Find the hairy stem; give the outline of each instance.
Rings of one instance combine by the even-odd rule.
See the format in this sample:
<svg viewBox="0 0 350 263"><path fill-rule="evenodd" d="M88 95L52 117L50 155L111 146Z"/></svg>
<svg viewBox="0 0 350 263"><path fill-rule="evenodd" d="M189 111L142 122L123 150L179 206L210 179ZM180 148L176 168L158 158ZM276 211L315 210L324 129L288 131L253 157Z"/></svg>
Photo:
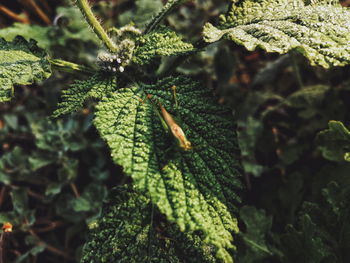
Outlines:
<svg viewBox="0 0 350 263"><path fill-rule="evenodd" d="M58 59L49 59L50 64L60 70L63 71L71 73L81 72L82 73L92 73L95 72L91 69L87 67L81 65L66 61Z"/></svg>
<svg viewBox="0 0 350 263"><path fill-rule="evenodd" d="M146 34L154 30L156 27L167 14L177 6L182 3L186 1L187 0L169 0L164 6L159 13L160 14L157 14L147 26L144 32L144 34Z"/></svg>
<svg viewBox="0 0 350 263"><path fill-rule="evenodd" d="M300 72L296 59L295 55L295 51L291 51L290 54L291 54L291 58L293 70L298 84L299 86L299 88L303 88L304 85L303 84L302 78Z"/></svg>
<svg viewBox="0 0 350 263"><path fill-rule="evenodd" d="M109 37L106 32L96 18L93 13L89 5L87 0L76 0L76 4L79 8L86 20L93 30L94 32L100 39L109 51L114 52L116 52L118 49L111 39Z"/></svg>

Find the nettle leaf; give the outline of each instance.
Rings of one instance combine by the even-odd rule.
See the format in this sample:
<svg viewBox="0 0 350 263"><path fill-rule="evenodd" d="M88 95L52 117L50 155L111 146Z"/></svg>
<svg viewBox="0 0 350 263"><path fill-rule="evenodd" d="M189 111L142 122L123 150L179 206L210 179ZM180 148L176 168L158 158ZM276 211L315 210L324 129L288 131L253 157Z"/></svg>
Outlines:
<svg viewBox="0 0 350 263"><path fill-rule="evenodd" d="M78 80L73 83L70 88L63 91L62 97L62 101L58 105L58 109L53 113L53 117L56 117L76 111L82 108L87 100L92 99L98 100L102 98L105 94L110 92L116 89L116 77L112 76L104 76L100 74L97 74L86 80Z"/></svg>
<svg viewBox="0 0 350 263"><path fill-rule="evenodd" d="M47 79L51 74L49 62L46 58L46 53L36 46L36 42L32 40L28 42L22 37L16 37L12 42L8 42L0 37L0 102L8 101L14 96L14 90L13 86L17 84L26 85L33 83L35 81L41 81Z"/></svg>
<svg viewBox="0 0 350 263"><path fill-rule="evenodd" d="M300 217L298 223L298 229L296 229L292 226L288 224L286 231L288 232L281 237L282 241L284 253L286 257L283 261L287 263L302 262L313 262L317 263L326 262L338 262L331 260L322 261L329 256L330 248L324 243L321 237L316 233L317 226L312 220L309 215L305 214Z"/></svg>
<svg viewBox="0 0 350 263"><path fill-rule="evenodd" d="M327 96L330 89L330 86L324 85L313 85L311 86L307 86L293 93L287 98L285 103L293 107L298 108L302 108L311 109L322 105L323 102Z"/></svg>
<svg viewBox="0 0 350 263"><path fill-rule="evenodd" d="M161 0L136 0L135 3L137 9L136 12L134 19L135 23L142 26L146 24L146 22L150 20L163 6L163 4Z"/></svg>
<svg viewBox="0 0 350 263"><path fill-rule="evenodd" d="M74 39L87 42L90 41L95 43L99 43L99 39L97 37L87 25L84 18L78 7L72 6L67 7L58 7L56 11L59 16L68 19L67 26L59 28L63 31L63 35L55 39L58 43L62 45L66 45L68 40Z"/></svg>
<svg viewBox="0 0 350 263"><path fill-rule="evenodd" d="M217 28L208 22L204 27L204 40L210 43L217 41L223 37L231 40L238 44L244 45L249 50L253 50L259 47L269 52L286 53L293 49L300 52L308 58L312 65L318 65L328 68L332 65L335 66L342 66L350 63L350 12L348 8L344 8L332 1L320 1L322 0L310 1L308 5L302 0L273 0L275 1L263 0L256 1L250 0L244 1L232 1L232 4L226 16L221 16L220 26Z"/></svg>
<svg viewBox="0 0 350 263"><path fill-rule="evenodd" d="M224 107L217 104L210 91L187 78L177 77L172 77L161 80L154 84L133 84L105 97L97 106L95 124L101 135L108 143L112 151L112 156L115 162L123 167L126 174L131 176L137 189L148 192L152 200L170 221L176 222L182 231L202 231L207 243L215 245L218 249L217 256L227 262L233 261L227 250L234 248L231 233L238 232L237 221L232 215L240 201L238 193L242 188L242 184L240 180L240 165L238 161L239 152L232 113ZM189 151L184 151L174 144L174 139L172 135L166 134L153 103L145 97L146 93L152 95L153 100L159 101L174 116L181 120L181 127L194 148ZM177 110L172 101L172 93L170 88L175 85L179 104Z"/></svg>
<svg viewBox="0 0 350 263"><path fill-rule="evenodd" d="M196 236L190 236L179 231L174 224L168 224L161 219L161 216L157 210L153 208L149 198L144 195L132 190L130 186L116 187L110 192L110 197L103 207L101 217L97 220L90 223L90 235L83 249L82 263L125 262L152 262L157 263L162 262L166 263L173 262L185 262L189 257L194 262L202 263L209 262L216 262L211 254L212 248L204 246Z"/></svg>
<svg viewBox="0 0 350 263"><path fill-rule="evenodd" d="M142 65L150 63L153 59L162 56L171 56L178 55L194 51L194 48L192 44L184 42L181 37L177 35L177 33L165 27L161 27L157 29L157 30L145 35L141 36L137 41L137 46L134 53L133 61L138 64Z"/></svg>
<svg viewBox="0 0 350 263"><path fill-rule="evenodd" d="M45 244L38 244L27 251L20 256L16 259L15 263L23 262L25 259L30 260L30 256L36 256L40 253L44 251L45 251L46 247ZM27 262L29 261L24 261Z"/></svg>
<svg viewBox="0 0 350 263"><path fill-rule="evenodd" d="M342 122L338 121L330 121L328 124L329 128L319 133L316 139L320 149L324 157L329 160L336 161L350 161L350 131L344 126Z"/></svg>
<svg viewBox="0 0 350 263"><path fill-rule="evenodd" d="M317 263L328 262L345 262L350 254L350 228L348 222L349 218L350 190L348 186L344 185L340 186L334 182L330 182L327 187L322 190L322 199L316 203L304 202L298 224L294 226L288 226L286 234L282 235L282 245L286 258L285 262L289 263L300 262L313 262Z"/></svg>
<svg viewBox="0 0 350 263"><path fill-rule="evenodd" d="M256 262L265 258L272 255L273 253L267 244L269 243L266 240L267 234L271 231L272 221L272 217L267 215L265 211L257 209L251 206L244 206L240 211L240 216L246 227L246 231L240 233L240 237L241 236L245 245L246 250L244 254L240 251L240 262L248 263L252 262Z"/></svg>
<svg viewBox="0 0 350 263"><path fill-rule="evenodd" d="M4 28L0 30L0 37L2 37L7 41L12 41L15 37L19 35L23 37L28 41L30 41L30 39L34 39L37 43L37 44L40 48L47 49L50 47L50 42L51 42L47 35L48 32L50 28L36 25L25 24L21 23L15 23L9 27Z"/></svg>
<svg viewBox="0 0 350 263"><path fill-rule="evenodd" d="M78 40L86 42L90 41L96 43L100 43L96 36L87 26L83 16L78 8L73 6L69 7L58 7L56 11L58 24L50 26L42 26L19 23L15 23L7 28L0 29L0 37L2 37L8 41L12 41L15 37L19 35L23 37L28 41L34 39L39 47L48 50L53 45L58 44L63 46L67 45L68 40ZM65 19L65 25L59 25L61 19Z"/></svg>
<svg viewBox="0 0 350 263"><path fill-rule="evenodd" d="M168 0L166 3L156 16L154 16L152 20L148 23L144 32L148 33L154 31L159 24L162 19L174 9L174 8L187 1L188 0Z"/></svg>

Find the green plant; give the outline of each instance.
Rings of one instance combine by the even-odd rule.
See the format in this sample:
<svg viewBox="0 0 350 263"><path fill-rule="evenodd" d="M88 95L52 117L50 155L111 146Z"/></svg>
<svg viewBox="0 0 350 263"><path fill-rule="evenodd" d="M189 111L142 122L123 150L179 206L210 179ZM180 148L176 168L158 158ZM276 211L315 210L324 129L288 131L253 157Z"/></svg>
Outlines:
<svg viewBox="0 0 350 263"><path fill-rule="evenodd" d="M49 66L66 71L92 75L89 79L75 81L71 88L63 92L62 101L54 114L55 117L78 110L89 100L97 102L94 124L101 136L110 147L114 162L123 167L125 174L131 177L133 187L113 191L112 203L106 206L101 219L91 226L94 231L84 250L83 261L90 262L117 260L128 262L152 261L179 262L188 260L201 262L221 260L232 263L234 252L233 236L239 232L237 219L243 187L240 162L240 153L236 136L236 126L229 108L218 104L211 91L189 77L174 74L176 67L188 57L222 38L226 38L244 46L249 50L261 48L269 52L292 53L300 52L313 64L327 68L333 65L342 66L350 63L350 11L333 2L317 1L307 4L302 1L232 1L227 16L220 16L220 24L216 27L209 23L205 24L203 31L203 39L192 44L186 42L170 28L159 25L163 18L185 1L169 0L159 13L142 30L131 24L118 28L109 28L109 36L94 16L86 0L77 0L77 4L89 25L104 45L106 50L101 51L94 66L84 66L46 56L44 51L36 47L34 42L18 37L11 41L1 40L0 53L1 84L0 101L8 101L13 95L13 84L24 85L49 78L50 73ZM171 128L165 117L163 109L167 111L177 124L177 132L170 132ZM167 65L160 67L160 56L179 56ZM130 250L123 251L132 237L139 241ZM191 147L179 147L184 140L191 143ZM242 239L246 241L252 238L248 231ZM112 223L121 224L115 234ZM103 246L97 253L91 253L90 249L95 250ZM130 221L130 216L134 211L138 211ZM272 254L269 249L265 248L266 254ZM191 258L192 253L201 255ZM119 210L124 212L112 214Z"/></svg>

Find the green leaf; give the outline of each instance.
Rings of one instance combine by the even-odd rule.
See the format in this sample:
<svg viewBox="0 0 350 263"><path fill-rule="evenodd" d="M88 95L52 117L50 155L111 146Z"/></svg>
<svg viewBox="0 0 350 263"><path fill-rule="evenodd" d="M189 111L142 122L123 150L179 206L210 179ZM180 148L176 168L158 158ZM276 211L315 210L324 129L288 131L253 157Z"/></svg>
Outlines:
<svg viewBox="0 0 350 263"><path fill-rule="evenodd" d="M85 211L89 211L98 210L101 203L106 196L107 191L105 187L101 185L95 184L94 183L87 186L81 196L73 201L73 206L74 210L78 212Z"/></svg>
<svg viewBox="0 0 350 263"><path fill-rule="evenodd" d="M35 137L35 143L38 149L46 151L46 154L35 154L31 156L40 158L40 156L46 159L51 159L55 162L62 160L62 156L57 156L61 154L60 153L69 151L76 152L88 147L89 142L85 138L81 136L81 133L84 132L84 128L81 123L76 122L73 118L70 118L65 121L61 120L53 121L47 119L43 119L39 121L30 121L31 132ZM69 158L67 159L73 160Z"/></svg>
<svg viewBox="0 0 350 263"><path fill-rule="evenodd" d="M38 157L39 158L33 157L29 157L28 161L29 161L30 166L33 171L36 171L54 162L50 159L46 159Z"/></svg>
<svg viewBox="0 0 350 263"><path fill-rule="evenodd" d="M270 231L272 224L272 218L266 215L265 211L261 210L257 210L256 208L252 207L245 206L240 210L240 215L246 226L247 231L244 233L243 238L246 242L252 245L251 247L253 250L257 250L263 253L271 254L265 242L265 234Z"/></svg>
<svg viewBox="0 0 350 263"><path fill-rule="evenodd" d="M240 128L238 134L240 149L241 147L242 164L245 172L249 174L253 174L254 176L259 177L263 171L263 166L256 163L255 156L255 146L260 135L262 131L262 126L261 122L250 116L247 120L242 121L239 125Z"/></svg>
<svg viewBox="0 0 350 263"><path fill-rule="evenodd" d="M56 117L76 111L82 108L85 102L89 99L100 99L107 93L112 91L116 89L116 78L112 76L104 76L97 74L92 77L86 80L78 81L80 80L75 81L68 89L63 91L62 100L58 105L58 109L53 113L53 117Z"/></svg>
<svg viewBox="0 0 350 263"><path fill-rule="evenodd" d="M28 197L25 188L20 188L15 190L14 190L11 192L12 202L14 210L15 211L19 214L24 214L28 209Z"/></svg>
<svg viewBox="0 0 350 263"><path fill-rule="evenodd" d="M89 41L93 42L97 44L99 43L99 39L97 37L92 31L87 24L82 14L78 8L74 6L68 7L58 7L56 11L58 16L68 19L67 27L61 27L64 36L58 36L55 40L61 45L66 45L67 41L71 39L74 39L86 42Z"/></svg>
<svg viewBox="0 0 350 263"><path fill-rule="evenodd" d="M56 195L60 193L64 185L64 183L59 182L56 182L48 184L45 191L45 195L47 196Z"/></svg>
<svg viewBox="0 0 350 263"><path fill-rule="evenodd" d="M136 0L135 3L135 8L136 10L131 11L120 14L119 19L122 23L122 24L126 24L131 22L130 21L134 22L139 28L143 28L148 21L163 7L163 4L161 0Z"/></svg>
<svg viewBox="0 0 350 263"><path fill-rule="evenodd" d="M17 181L20 177L22 180L26 178L29 173L30 175L30 172L27 167L27 159L28 157L19 146L16 146L12 151L8 152L6 152L1 156L0 161L0 182L1 182L5 184L10 184L14 181Z"/></svg>
<svg viewBox="0 0 350 263"><path fill-rule="evenodd" d="M137 25L144 26L163 6L163 4L161 0L137 0L135 1L136 9L135 15L133 18L133 23L134 21Z"/></svg>
<svg viewBox="0 0 350 263"><path fill-rule="evenodd" d="M183 54L189 52L194 51L194 48L192 44L184 42L180 36L179 36L173 31L165 27L161 27L158 29L148 34L142 36L138 39L137 44L138 45L135 50L134 53L133 61L141 65L150 63L154 58L162 56L171 56Z"/></svg>
<svg viewBox="0 0 350 263"><path fill-rule="evenodd" d="M326 97L327 93L330 89L330 87L326 85L315 85L311 86L303 87L302 89L295 92L290 95L287 99L286 103L287 103L293 107L298 108L306 108L308 109L315 108L316 106L320 106Z"/></svg>
<svg viewBox="0 0 350 263"><path fill-rule="evenodd" d="M11 114L7 114L3 116L3 117L5 121L7 126L12 129L15 130L17 130L19 125L18 124L18 117L15 115Z"/></svg>
<svg viewBox="0 0 350 263"><path fill-rule="evenodd" d="M153 208L149 198L137 192L131 190L131 187L124 187L113 188L107 203L103 206L102 216L97 220L89 224L91 230L89 238L83 249L82 263L127 262L132 262L175 263L185 262L190 258L192 263L199 262L197 263L215 262L211 254L213 249L205 246L200 242L196 236L192 236L181 233L174 225L170 225L155 219L161 215Z"/></svg>
<svg viewBox="0 0 350 263"><path fill-rule="evenodd" d="M11 200L12 198L13 211L18 215L16 216L23 219L27 219L28 225L32 225L35 221L35 210L30 210L29 205L27 192L27 188L22 187L11 191ZM21 226L24 228L27 226Z"/></svg>
<svg viewBox="0 0 350 263"><path fill-rule="evenodd" d="M286 256L285 263L303 262L307 263L312 262L318 263L329 262L345 262L350 255L350 228L348 222L349 218L350 192L349 187L340 186L334 182L330 182L326 188L322 192L322 199L316 203L304 202L298 224L295 226L288 226L286 234L282 236L282 247Z"/></svg>
<svg viewBox="0 0 350 263"><path fill-rule="evenodd" d="M350 162L350 152L348 152L344 154L344 160L348 162Z"/></svg>
<svg viewBox="0 0 350 263"><path fill-rule="evenodd" d="M40 244L36 246L35 246L17 258L15 262L13 263L18 263L22 262L26 259L27 259L31 256L35 256L40 253L44 251L46 249L46 245L44 244Z"/></svg>
<svg viewBox="0 0 350 263"><path fill-rule="evenodd" d="M15 23L9 27L4 28L0 30L0 37L2 37L7 41L12 41L15 37L19 35L26 39L28 41L30 41L30 39L34 39L37 43L38 47L45 49L48 49L50 46L50 39L49 39L47 34L49 30L49 27L44 27L36 25L25 24L21 23Z"/></svg>
<svg viewBox="0 0 350 263"><path fill-rule="evenodd" d="M310 1L308 5L302 0L263 0L255 1L251 0L241 1L232 0L231 6L226 16L221 16L221 21L218 29L208 22L204 27L204 40L209 43L217 41L223 37L231 40L238 44L244 45L249 50L254 50L259 47L269 52L276 52L282 54L294 49L301 53L308 58L312 65L318 65L328 68L331 66L342 66L350 63L350 13L348 8L344 8L332 1Z"/></svg>
<svg viewBox="0 0 350 263"><path fill-rule="evenodd" d="M0 212L0 223L1 225L7 222L11 222L13 226L20 225L21 225L22 222L21 221L22 218L18 217L18 214L14 211L9 211L7 212Z"/></svg>
<svg viewBox="0 0 350 263"><path fill-rule="evenodd" d="M242 255L239 257L241 262L248 263L263 259L273 254L266 242L267 234L271 231L272 221L272 217L267 215L264 210L259 210L254 207L250 206L244 206L240 211L240 216L246 227L246 231L240 233L246 248L245 253L239 250Z"/></svg>
<svg viewBox="0 0 350 263"><path fill-rule="evenodd" d="M8 42L1 38L0 39L0 102L9 101L14 93L13 86L17 84L26 85L33 83L35 81L41 81L46 79L51 75L49 63L46 58L45 52L37 47L35 41L27 42L23 37L16 37L12 42Z"/></svg>
<svg viewBox="0 0 350 263"><path fill-rule="evenodd" d="M78 160L72 158L65 161L67 162L64 163L62 168L58 170L58 174L60 178L67 182L71 182L75 180L77 178L78 174L78 164L79 164Z"/></svg>
<svg viewBox="0 0 350 263"><path fill-rule="evenodd" d="M55 207L56 213L65 219L65 220L76 223L84 220L85 216L82 212L78 212L75 210L76 206L75 202L75 198L72 194L62 193L58 196L57 201Z"/></svg>
<svg viewBox="0 0 350 263"><path fill-rule="evenodd" d="M349 161L350 147L350 131L344 126L342 122L338 121L330 121L328 124L329 128L325 130L320 132L317 136L316 140L323 155L326 159L334 161Z"/></svg>
<svg viewBox="0 0 350 263"><path fill-rule="evenodd" d="M73 203L73 208L76 212L80 212L89 211L91 208L89 200L88 200L84 198L80 197L76 199L75 199Z"/></svg>
<svg viewBox="0 0 350 263"><path fill-rule="evenodd" d="M20 35L28 41L34 39L39 47L48 50L53 45L57 45L66 46L69 39L70 40L78 40L86 42L90 41L99 44L98 39L94 33L90 30L85 21L85 20L80 11L77 7L58 7L56 11L57 15L57 21L65 19L67 24L59 26L55 25L49 26L42 26L19 23L15 23L9 27L4 28L0 30L0 37L2 37L8 41L12 41L16 36Z"/></svg>
<svg viewBox="0 0 350 263"><path fill-rule="evenodd" d="M156 29L156 28L165 16L171 12L174 8L187 1L188 0L168 0L166 4L163 7L158 14L154 16L152 20L148 23L144 32L147 33L149 33Z"/></svg>
<svg viewBox="0 0 350 263"><path fill-rule="evenodd" d="M137 189L148 192L152 200L166 216L170 220L176 222L182 231L202 231L205 237L205 241L216 246L218 250L218 257L227 262L233 261L227 250L234 248L231 243L232 239L231 232L238 232L237 221L231 213L237 211L236 206L240 201L239 195L242 185L240 178L240 165L238 161L239 152L232 113L226 108L217 104L211 92L189 79L180 77L172 77L161 80L154 84L133 84L105 97L97 106L95 124L101 135L108 143L112 151L113 160L124 168L124 172L132 177ZM180 125L193 147L191 151L183 151L175 143L174 136L166 134L156 111L156 106L145 98L145 94L151 94L154 100L161 102L169 113L181 120ZM171 103L173 95L170 88L176 85L177 97L179 104L178 109Z"/></svg>
<svg viewBox="0 0 350 263"><path fill-rule="evenodd" d="M302 215L300 218L298 223L299 229L296 229L289 225L287 228L287 233L282 237L282 241L283 247L287 256L284 262L290 263L297 262L302 262L309 263L307 262L320 263L324 261L321 261L329 255L329 248L323 243L321 238L317 235L315 231L317 227L311 220L310 216L306 215ZM336 262L334 261L325 261L328 262Z"/></svg>

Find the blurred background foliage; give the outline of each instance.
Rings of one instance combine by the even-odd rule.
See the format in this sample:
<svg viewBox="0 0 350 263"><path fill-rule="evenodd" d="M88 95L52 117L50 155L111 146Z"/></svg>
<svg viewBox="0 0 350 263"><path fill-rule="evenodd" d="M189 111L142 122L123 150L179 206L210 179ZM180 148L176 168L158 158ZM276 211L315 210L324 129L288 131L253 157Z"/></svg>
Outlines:
<svg viewBox="0 0 350 263"><path fill-rule="evenodd" d="M317 137L320 131L327 129L329 120L341 121L345 127L350 127L350 67L336 68L326 71L320 68L310 66L304 58L293 53L282 56L267 54L260 50L250 52L225 40L210 46L187 60L176 69L169 69L201 80L220 97L220 102L231 106L238 121L239 137L245 181L247 188L240 214L242 231L238 238L238 250L237 261L242 263L281 262L348 262L350 243L350 229L347 223L350 215L350 163L343 158L334 158L338 144L341 151L350 152L350 142L348 138L330 141L325 133ZM112 163L108 149L92 125L91 103L78 113L59 119L48 118L55 109L61 90L67 88L72 81L70 74L55 71L53 77L43 83L22 87L16 90L16 98L10 102L0 104L0 224L9 221L14 224L13 233L6 233L1 244L3 262L79 262L81 249L86 239L89 225L99 214L108 190L127 181L121 170ZM39 46L46 49L51 56L94 67L99 42L89 30L78 11L71 7L70 1L56 0L0 0L0 36L10 40L18 34L28 38L36 38ZM215 23L218 15L226 11L229 0L195 0L186 3L169 15L165 22L192 43L200 39L201 28L206 20ZM166 2L159 0L113 0L109 1L91 1L94 5L94 12L99 16L105 27L122 26L132 21L142 29L146 21ZM158 72L167 71L174 58L163 59ZM350 6L350 1L343 1L341 5Z"/></svg>

